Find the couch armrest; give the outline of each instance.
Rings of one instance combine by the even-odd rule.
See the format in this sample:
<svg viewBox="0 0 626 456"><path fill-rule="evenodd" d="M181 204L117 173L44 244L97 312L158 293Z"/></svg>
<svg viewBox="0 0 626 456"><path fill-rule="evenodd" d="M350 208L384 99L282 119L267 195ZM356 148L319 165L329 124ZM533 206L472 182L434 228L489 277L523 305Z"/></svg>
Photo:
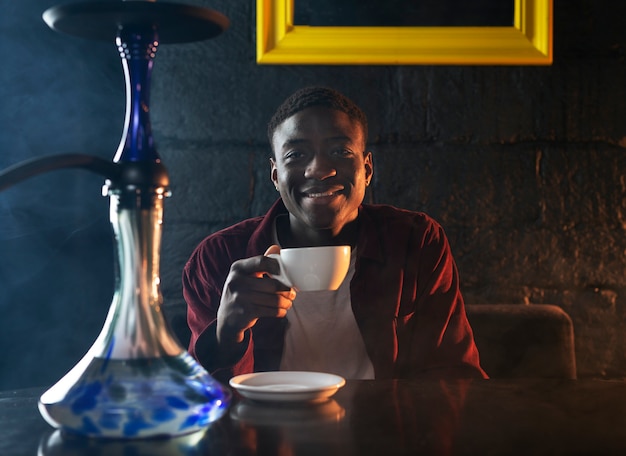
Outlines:
<svg viewBox="0 0 626 456"><path fill-rule="evenodd" d="M503 304L473 304L466 306L467 315L474 332L474 336L480 355L482 368L493 378L534 377L576 379L576 372L574 333L572 321L568 314L556 305L544 304L519 305Z"/></svg>

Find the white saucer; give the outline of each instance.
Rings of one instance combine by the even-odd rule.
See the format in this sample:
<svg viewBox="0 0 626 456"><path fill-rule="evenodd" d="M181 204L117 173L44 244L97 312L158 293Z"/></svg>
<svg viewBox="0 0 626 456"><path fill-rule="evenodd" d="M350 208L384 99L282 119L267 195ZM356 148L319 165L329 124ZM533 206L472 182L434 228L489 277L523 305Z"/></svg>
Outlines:
<svg viewBox="0 0 626 456"><path fill-rule="evenodd" d="M286 402L303 401L320 401L325 400L335 394L337 390L345 385L345 379L338 375L316 372L292 371L277 371L273 372L265 372L240 375L230 379L229 384L243 396L253 400Z"/></svg>

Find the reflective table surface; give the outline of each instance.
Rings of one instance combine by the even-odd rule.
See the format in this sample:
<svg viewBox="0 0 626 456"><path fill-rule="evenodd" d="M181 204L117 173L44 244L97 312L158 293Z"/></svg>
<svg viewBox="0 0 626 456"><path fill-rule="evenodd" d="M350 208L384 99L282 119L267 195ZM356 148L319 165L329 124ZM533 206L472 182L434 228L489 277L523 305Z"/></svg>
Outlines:
<svg viewBox="0 0 626 456"><path fill-rule="evenodd" d="M49 426L41 417L37 408L37 401L44 388L0 392L0 455L151 455L277 455L281 456L306 455L485 455L626 454L626 382L593 380L468 380L467 381L400 380L350 381L330 400L317 404L282 404L254 402L236 396L228 414L202 432L175 439L124 441L103 441L64 436Z"/></svg>

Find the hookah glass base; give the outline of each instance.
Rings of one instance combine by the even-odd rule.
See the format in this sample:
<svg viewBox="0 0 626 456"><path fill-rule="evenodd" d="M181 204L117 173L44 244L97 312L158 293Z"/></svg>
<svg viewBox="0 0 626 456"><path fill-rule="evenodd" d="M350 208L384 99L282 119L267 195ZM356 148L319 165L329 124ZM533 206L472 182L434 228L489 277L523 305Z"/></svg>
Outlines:
<svg viewBox="0 0 626 456"><path fill-rule="evenodd" d="M39 410L49 424L67 433L91 437L132 439L136 438L171 437L199 431L223 415L230 404L231 393L217 381L183 349L167 329L162 313L162 298L159 286L159 257L163 207L164 190L148 191L135 187L133 192L110 186L111 220L117 243L117 285L108 315L101 333L90 349L77 365L40 397Z"/></svg>
<svg viewBox="0 0 626 456"><path fill-rule="evenodd" d="M209 423L219 418L228 407L230 394L213 379L184 351L179 356L120 360L97 358L91 359L83 372L70 372L68 376L78 376L78 380L67 388L60 382L41 396L39 406L42 416L53 426L63 423L62 429L66 432L85 436L111 438L168 437L195 432L205 428ZM74 369L82 369L80 363Z"/></svg>

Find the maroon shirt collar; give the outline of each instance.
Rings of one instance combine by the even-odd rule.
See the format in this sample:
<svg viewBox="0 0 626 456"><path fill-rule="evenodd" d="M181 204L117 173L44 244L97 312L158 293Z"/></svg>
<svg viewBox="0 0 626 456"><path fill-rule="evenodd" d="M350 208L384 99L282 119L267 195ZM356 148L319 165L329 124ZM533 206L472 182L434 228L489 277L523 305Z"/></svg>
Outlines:
<svg viewBox="0 0 626 456"><path fill-rule="evenodd" d="M381 262L384 261L383 251L380 234L376 225L369 214L367 205L360 205L359 210L360 225L357 246L358 256ZM273 228L274 220L280 215L289 213L280 197L271 207L259 225L252 234L248 243L246 251L246 257L255 256L264 253L267 248L274 243L273 238Z"/></svg>

